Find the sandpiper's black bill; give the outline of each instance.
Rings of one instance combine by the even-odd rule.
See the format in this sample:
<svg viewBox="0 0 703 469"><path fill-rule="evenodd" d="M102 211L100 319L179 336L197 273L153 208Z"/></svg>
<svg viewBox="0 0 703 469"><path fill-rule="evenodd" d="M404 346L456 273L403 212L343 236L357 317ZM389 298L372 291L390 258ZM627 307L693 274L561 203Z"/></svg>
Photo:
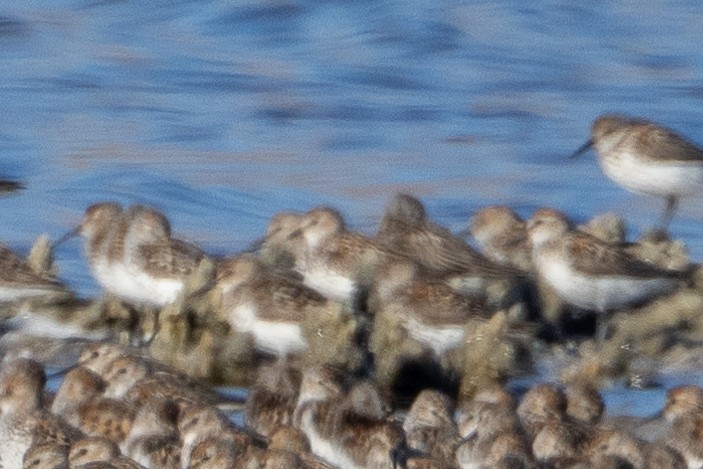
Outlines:
<svg viewBox="0 0 703 469"><path fill-rule="evenodd" d="M592 147L593 143L593 140L589 140L577 150L569 157L571 158L575 158L585 152Z"/></svg>
<svg viewBox="0 0 703 469"><path fill-rule="evenodd" d="M54 248L59 245L70 239L79 235L80 231L80 227L76 227L62 236L55 242L53 243L52 248Z"/></svg>

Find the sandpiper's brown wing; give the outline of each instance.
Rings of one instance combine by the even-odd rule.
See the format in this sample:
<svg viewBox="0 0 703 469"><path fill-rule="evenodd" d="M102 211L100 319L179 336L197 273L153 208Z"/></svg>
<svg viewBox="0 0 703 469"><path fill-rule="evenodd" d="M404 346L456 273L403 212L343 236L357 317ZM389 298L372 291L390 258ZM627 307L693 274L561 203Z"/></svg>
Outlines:
<svg viewBox="0 0 703 469"><path fill-rule="evenodd" d="M325 303L324 297L315 291L303 285L284 279L275 277L255 283L250 287L254 289L254 294L262 300L260 304L265 306L257 310L257 317L266 321L290 321L299 322L304 320L306 315L306 307L313 305L319 306Z"/></svg>
<svg viewBox="0 0 703 469"><path fill-rule="evenodd" d="M194 271L205 256L204 252L195 246L184 241L176 239L171 239L167 242L163 242L144 245L139 247L144 263L143 267L148 272L158 276L183 276L188 275Z"/></svg>
<svg viewBox="0 0 703 469"><path fill-rule="evenodd" d="M644 149L640 154L642 156L650 156L653 160L662 162L681 161L696 163L703 163L703 150L691 142L670 129L651 123L637 125L637 145Z"/></svg>
<svg viewBox="0 0 703 469"><path fill-rule="evenodd" d="M401 255L409 257L417 262L423 267L429 270L442 273L470 273L485 276L502 278L512 275L519 275L520 273L509 268L495 263L476 251L462 240L456 237L447 230L437 225L426 226L420 227L413 227L399 228L390 236L382 236L382 241L387 248Z"/></svg>
<svg viewBox="0 0 703 469"><path fill-rule="evenodd" d="M457 293L444 283L436 282L415 281L409 288L407 297L408 307L419 320L427 325L448 326L465 324L470 317L479 316L485 316L487 312L483 304L477 300Z"/></svg>
<svg viewBox="0 0 703 469"><path fill-rule="evenodd" d="M29 265L6 246L0 245L0 283L17 287L26 286L33 286L41 288L54 289L59 289L63 288L62 284L57 280L40 275L33 270Z"/></svg>
<svg viewBox="0 0 703 469"><path fill-rule="evenodd" d="M670 277L671 278L684 277L684 272L663 269L638 259L624 251L617 245L609 244L584 233L571 233L568 238L568 253L573 263L574 268L585 274L603 276L624 276L640 278Z"/></svg>
<svg viewBox="0 0 703 469"><path fill-rule="evenodd" d="M80 431L70 426L58 417L46 412L42 411L35 415L36 423L34 430L33 444L56 443L65 446L70 446L71 442L83 437Z"/></svg>

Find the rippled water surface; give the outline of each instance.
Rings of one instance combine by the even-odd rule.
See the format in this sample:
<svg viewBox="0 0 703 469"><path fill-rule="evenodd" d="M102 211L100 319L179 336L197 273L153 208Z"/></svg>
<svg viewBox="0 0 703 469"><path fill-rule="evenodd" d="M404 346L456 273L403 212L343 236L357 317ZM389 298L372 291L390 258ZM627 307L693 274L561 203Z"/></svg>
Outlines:
<svg viewBox="0 0 703 469"><path fill-rule="evenodd" d="M607 210L625 215L634 235L655 224L664 202L629 194L602 176L593 154L574 161L567 157L586 140L591 120L604 111L619 111L656 119L703 144L703 10L697 0L660 2L634 1L500 1L462 2L454 0L342 1L272 0L249 1L7 0L0 3L0 149L0 174L25 182L26 190L1 200L0 238L18 250L27 249L42 231L55 238L76 224L88 204L105 199L153 204L167 213L177 234L215 253L233 253L261 234L270 215L285 209L304 210L323 203L340 207L354 228L372 232L388 197L399 189L419 194L436 220L458 231L477 208L488 203L509 203L526 216L537 206L552 204L580 220ZM98 291L88 273L78 241L64 245L56 254L63 278L84 295ZM703 254L700 198L686 201L671 226L674 235L685 240L697 262Z"/></svg>

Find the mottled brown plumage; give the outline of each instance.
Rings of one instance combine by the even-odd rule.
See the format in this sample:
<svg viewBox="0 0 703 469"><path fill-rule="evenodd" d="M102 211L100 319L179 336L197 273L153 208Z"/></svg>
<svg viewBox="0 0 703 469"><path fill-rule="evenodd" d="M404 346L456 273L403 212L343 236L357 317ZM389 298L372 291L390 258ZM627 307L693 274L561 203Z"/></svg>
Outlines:
<svg viewBox="0 0 703 469"><path fill-rule="evenodd" d="M375 238L385 248L399 254L410 258L429 271L439 275L462 274L474 274L482 277L503 278L515 275L516 271L506 266L498 265L476 251L445 228L429 220L420 201L408 194L398 194L388 204Z"/></svg>

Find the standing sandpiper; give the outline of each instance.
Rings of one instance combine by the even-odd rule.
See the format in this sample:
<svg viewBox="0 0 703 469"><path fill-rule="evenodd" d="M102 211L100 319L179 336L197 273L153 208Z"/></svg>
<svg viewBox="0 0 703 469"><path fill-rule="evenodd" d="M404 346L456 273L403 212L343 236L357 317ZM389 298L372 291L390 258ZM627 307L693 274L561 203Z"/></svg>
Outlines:
<svg viewBox="0 0 703 469"><path fill-rule="evenodd" d="M597 152L600 165L607 176L630 191L665 197L667 202L666 209L660 222L660 228L665 231L675 212L680 198L691 195L703 189L703 150L685 138L670 129L646 120L615 114L608 114L598 117L593 123L591 129L591 138L572 156L577 156L593 146Z"/></svg>
<svg viewBox="0 0 703 469"><path fill-rule="evenodd" d="M195 271L205 254L195 246L171 237L170 224L164 215L152 208L136 205L124 210L116 203L108 202L95 204L88 208L78 230L70 233L57 243L74 234L80 234L86 239L86 255L93 274L106 291L129 303L157 307L162 307L175 301L185 286L187 276Z"/></svg>
<svg viewBox="0 0 703 469"><path fill-rule="evenodd" d="M583 232L571 229L564 215L552 209L541 209L536 212L528 222L527 229L532 248L532 257L537 274L555 290L560 297L569 303L578 307L604 314L624 307L628 307L674 290L684 276L684 272L662 269L633 257L616 245L606 243ZM598 334L602 339L605 331L599 328ZM599 326L604 325L599 319Z"/></svg>

